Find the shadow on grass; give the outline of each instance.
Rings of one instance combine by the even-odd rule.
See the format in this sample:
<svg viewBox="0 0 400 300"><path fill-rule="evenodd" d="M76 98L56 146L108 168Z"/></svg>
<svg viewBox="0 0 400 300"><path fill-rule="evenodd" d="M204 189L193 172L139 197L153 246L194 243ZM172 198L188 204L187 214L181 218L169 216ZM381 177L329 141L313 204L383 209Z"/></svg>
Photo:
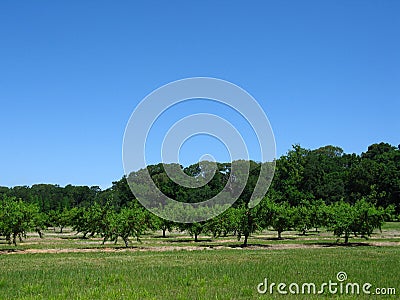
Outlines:
<svg viewBox="0 0 400 300"><path fill-rule="evenodd" d="M103 245L103 247L97 247L94 249L103 250L106 248L116 250L125 250L129 249L132 250L143 249L145 248L134 245L128 245L128 247L121 245Z"/></svg>
<svg viewBox="0 0 400 300"><path fill-rule="evenodd" d="M352 242L347 243L347 244L343 242L323 242L319 243L311 243L308 245L315 245L323 247L363 247L374 246L370 244L365 242L356 242L350 243Z"/></svg>
<svg viewBox="0 0 400 300"><path fill-rule="evenodd" d="M302 233L297 233L294 235L301 237L308 237L313 236L318 237L320 235L319 232L308 232L304 234Z"/></svg>
<svg viewBox="0 0 400 300"><path fill-rule="evenodd" d="M0 256L1 254L16 253L21 251L25 251L23 249L13 248L2 248L4 249L0 249Z"/></svg>
<svg viewBox="0 0 400 300"><path fill-rule="evenodd" d="M195 238L181 238L177 239L169 238L161 238L161 240L166 242L169 243L194 243L206 242L210 242L214 241L210 238L198 238L198 240L197 242L193 239Z"/></svg>
<svg viewBox="0 0 400 300"><path fill-rule="evenodd" d="M87 237L81 236L59 236L56 238L59 238L65 240L87 240L91 238L95 238L96 236L91 237L85 236Z"/></svg>
<svg viewBox="0 0 400 300"><path fill-rule="evenodd" d="M279 239L278 237L253 237L253 239L263 240L270 241L277 241L292 240L296 240L299 238L293 237L283 237Z"/></svg>
<svg viewBox="0 0 400 300"><path fill-rule="evenodd" d="M225 248L238 249L246 249L246 248L250 249L255 247L260 248L265 248L265 249L273 247L273 245L251 243L245 246L243 243L238 244L240 243L235 244L231 243L224 243L222 244L209 245L207 244L197 245L200 247L204 247L212 249L215 248L221 247Z"/></svg>
<svg viewBox="0 0 400 300"><path fill-rule="evenodd" d="M229 247L234 249L236 248L240 248L247 249L245 248L251 249L252 247L263 248L267 249L273 247L273 245L260 244L254 243L250 243L246 245L241 244L239 245L230 245Z"/></svg>

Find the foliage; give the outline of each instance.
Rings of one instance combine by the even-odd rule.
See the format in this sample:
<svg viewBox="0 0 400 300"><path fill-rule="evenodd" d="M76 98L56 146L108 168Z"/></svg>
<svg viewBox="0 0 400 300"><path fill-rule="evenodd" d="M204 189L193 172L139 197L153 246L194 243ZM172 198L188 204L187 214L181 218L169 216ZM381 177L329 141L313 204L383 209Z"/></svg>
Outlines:
<svg viewBox="0 0 400 300"><path fill-rule="evenodd" d="M289 230L293 227L294 223L293 222L293 218L296 211L290 206L288 202L275 203L272 201L267 201L267 208L269 219L266 220L267 224L273 228L273 230L277 231L278 235L278 239L282 239L282 232Z"/></svg>
<svg viewBox="0 0 400 300"><path fill-rule="evenodd" d="M119 213L110 212L105 215L105 220L104 225L106 225L101 228L102 232L101 233L104 237L103 244L108 240L113 241L117 243L119 236L124 242L126 247L130 246L129 245L129 237L134 237L138 241L140 241L140 237L144 232L148 226L146 223L146 214L144 210L140 208L136 207L127 207L122 209Z"/></svg>
<svg viewBox="0 0 400 300"><path fill-rule="evenodd" d="M384 221L384 209L378 209L364 199L357 201L355 205L351 205L348 203L342 201L335 203L329 207L329 215L328 228L333 232L335 236L339 237L343 236L346 244L347 244L351 234L358 235L359 233L362 237L367 238L371 235L374 229L378 228L380 229Z"/></svg>
<svg viewBox="0 0 400 300"><path fill-rule="evenodd" d="M33 204L28 204L22 201L23 200L18 200L14 197L9 197L4 195L2 200L0 203L0 235L5 236L6 240L11 244L11 241L16 247L17 243L17 236L22 241L22 237L26 237L26 232L30 230L35 230L39 231L42 226L42 222L41 215L38 214L38 207Z"/></svg>
<svg viewBox="0 0 400 300"><path fill-rule="evenodd" d="M110 188L102 190L97 186L61 186L49 184L36 184L32 186L0 187L1 210L0 215L0 232L10 242L16 243L16 237L23 237L27 230L34 230L41 236L44 228L49 227L59 228L62 233L64 227L71 227L85 237L101 236L107 240L115 240L119 237L127 241L130 236L139 239L144 230L161 230L165 238L166 232L177 228L189 232L197 241L200 234L209 234L216 238L222 235L233 234L239 238L244 237L244 245L247 245L248 237L254 232L271 227L276 230L280 240L284 231L295 229L305 234L313 228L329 227L336 236L344 238L346 243L353 234L368 237L374 228L379 228L383 221L391 221L399 218L400 210L400 148L386 143L377 143L369 146L366 152L359 154L347 154L339 147L329 145L312 150L296 145L274 162L263 162L270 167L276 165L275 177L267 194L258 206L250 208L249 204L257 181L267 184L270 178L258 178L263 163L251 161L220 162L215 164L204 162L185 167L175 164L162 164L152 165L113 182ZM188 209L183 211L176 205L165 205L165 195L174 199L180 204L201 202L221 193L225 199L239 198L230 209L222 208L223 213L208 221L180 224L153 215L145 210L130 190L128 182L141 188L142 194L150 199L154 209L161 216L167 211L169 215L180 214L189 222L200 212L210 216L217 215L214 208L203 207L201 211ZM178 184L165 173L167 168L174 168L179 171L176 179L206 184L197 188L189 188ZM147 173L164 195L154 189L149 189L143 182ZM245 182L243 192L238 188Z"/></svg>

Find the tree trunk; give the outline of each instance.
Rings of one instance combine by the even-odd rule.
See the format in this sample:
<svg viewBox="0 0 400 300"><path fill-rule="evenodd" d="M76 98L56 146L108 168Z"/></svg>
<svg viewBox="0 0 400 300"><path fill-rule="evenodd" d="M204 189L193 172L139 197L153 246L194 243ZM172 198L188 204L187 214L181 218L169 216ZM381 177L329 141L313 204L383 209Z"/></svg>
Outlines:
<svg viewBox="0 0 400 300"><path fill-rule="evenodd" d="M63 233L63 226L60 226L60 233Z"/></svg>
<svg viewBox="0 0 400 300"><path fill-rule="evenodd" d="M344 240L345 239L344 243L347 244L348 244L349 236L348 234L345 234Z"/></svg>
<svg viewBox="0 0 400 300"><path fill-rule="evenodd" d="M198 234L196 233L194 233L195 238L195 242L198 242Z"/></svg>
<svg viewBox="0 0 400 300"><path fill-rule="evenodd" d="M281 240L282 239L281 234L283 232L278 230L278 239Z"/></svg>
<svg viewBox="0 0 400 300"><path fill-rule="evenodd" d="M248 240L249 234L245 234L244 236L244 240L243 247L247 247L248 245Z"/></svg>
<svg viewBox="0 0 400 300"><path fill-rule="evenodd" d="M162 229L163 233L163 238L166 238L166 228L164 228Z"/></svg>

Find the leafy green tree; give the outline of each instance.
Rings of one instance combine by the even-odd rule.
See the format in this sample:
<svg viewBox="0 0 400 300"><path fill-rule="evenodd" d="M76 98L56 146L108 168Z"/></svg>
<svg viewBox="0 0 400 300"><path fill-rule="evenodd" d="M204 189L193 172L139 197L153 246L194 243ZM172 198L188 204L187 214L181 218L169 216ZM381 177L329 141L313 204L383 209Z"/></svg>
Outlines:
<svg viewBox="0 0 400 300"><path fill-rule="evenodd" d="M248 247L248 239L252 233L262 230L262 226L263 222L259 218L263 216L260 213L259 207L257 206L253 208L249 208L243 205L231 211L230 217L232 221L231 220L235 232L239 241L243 235L244 239L242 247Z"/></svg>
<svg viewBox="0 0 400 300"><path fill-rule="evenodd" d="M316 229L314 230L318 233L318 228L327 226L328 211L326 203L321 199L317 200L314 200L310 203L311 205L309 214L311 226Z"/></svg>
<svg viewBox="0 0 400 300"><path fill-rule="evenodd" d="M293 224L294 228L295 228L304 235L305 235L307 231L313 227L312 216L312 211L310 202L304 200L301 204L293 208L292 209L293 216L292 217Z"/></svg>
<svg viewBox="0 0 400 300"><path fill-rule="evenodd" d="M129 237L134 237L138 241L140 241L140 237L144 232L147 228L146 219L146 214L142 208L137 206L132 207L126 207L122 208L118 214L114 212L109 212L105 217L105 225L102 234L104 238L103 240L103 244L108 240L114 241L116 244L120 236L127 248L129 245Z"/></svg>
<svg viewBox="0 0 400 300"><path fill-rule="evenodd" d="M166 238L166 231L171 232L175 226L175 222L169 220L156 216L154 218L155 228L159 230L162 230L162 237L165 238Z"/></svg>
<svg viewBox="0 0 400 300"><path fill-rule="evenodd" d="M272 184L272 187L276 192L280 194L280 198L290 202L291 205L296 205L301 202L304 198L308 198L303 189L304 182L305 170L307 160L306 159L309 153L309 150L303 148L299 145L293 145L293 149L289 150L287 154L280 157L276 163L276 170L274 180ZM275 196L274 200L277 200Z"/></svg>
<svg viewBox="0 0 400 300"><path fill-rule="evenodd" d="M88 233L91 238L96 234L101 234L104 232L107 225L106 222L109 211L110 212L113 210L110 204L106 203L105 205L101 205L97 202L90 206L85 209L83 215L79 214L78 215L81 219L76 223L74 227L78 232L82 232L84 237L86 237Z"/></svg>
<svg viewBox="0 0 400 300"><path fill-rule="evenodd" d="M4 196L0 204L0 235L5 236L7 241L11 244L12 242L16 247L17 243L17 236L21 241L23 236L26 238L26 233L30 230L35 229L35 216L39 211L38 207L32 204L28 204L19 199L18 201L15 197Z"/></svg>
<svg viewBox="0 0 400 300"><path fill-rule="evenodd" d="M360 235L365 238L368 238L372 233L374 229L380 228L384 221L384 210L375 208L375 206L369 203L364 199L357 201L354 205L341 201L333 204L329 207L330 209L328 224L330 230L339 238L343 236L345 244L347 244L351 235L351 234Z"/></svg>
<svg viewBox="0 0 400 300"><path fill-rule="evenodd" d="M305 158L305 163L304 168L303 179L301 184L301 188L304 193L310 193L317 199L324 199L328 203L336 202L345 197L345 167L343 155L343 150L339 147L328 145L308 152Z"/></svg>
<svg viewBox="0 0 400 300"><path fill-rule="evenodd" d="M328 225L330 230L333 231L334 235L338 237L344 236L345 243L347 244L350 236L354 229L354 221L356 217L356 213L354 207L348 203L344 202L345 201L340 201L329 206L328 215L329 213L329 218Z"/></svg>
<svg viewBox="0 0 400 300"><path fill-rule="evenodd" d="M293 225L293 221L294 209L290 206L288 202L275 203L270 199L267 203L267 214L265 215L266 219L266 223L273 228L273 230L277 231L278 235L278 239L282 239L282 234L283 232L291 229Z"/></svg>
<svg viewBox="0 0 400 300"><path fill-rule="evenodd" d="M43 238L43 230L47 228L47 220L48 218L46 214L42 212L37 211L33 216L33 220L34 230L38 233L40 238ZM39 208L36 205L37 209Z"/></svg>
<svg viewBox="0 0 400 300"><path fill-rule="evenodd" d="M55 211L53 210L49 211L48 216L48 221L49 225L53 227L53 228L55 232L56 227L58 227L60 231L60 233L63 233L63 229L68 226L73 226L73 216L71 215L73 211L70 210L66 208L65 208L61 211Z"/></svg>
<svg viewBox="0 0 400 300"><path fill-rule="evenodd" d="M385 222L390 221L394 222L397 219L395 211L395 205L391 204L384 209L383 218Z"/></svg>
<svg viewBox="0 0 400 300"><path fill-rule="evenodd" d="M60 229L60 233L63 233L63 229L68 226L72 225L72 220L71 211L66 208L65 207L62 211L58 212L58 226Z"/></svg>
<svg viewBox="0 0 400 300"><path fill-rule="evenodd" d="M384 222L384 219L386 212L383 208L377 208L372 204L367 201L363 198L355 203L354 207L355 213L355 218L353 226L353 231L355 235L358 233L363 237L367 239L373 232L375 228L381 230L381 227Z"/></svg>
<svg viewBox="0 0 400 300"><path fill-rule="evenodd" d="M210 234L215 238L217 238L221 236L226 236L230 233L236 234L237 227L236 226L236 209L232 207L230 207L221 214L211 219L206 222L206 227L205 231Z"/></svg>
<svg viewBox="0 0 400 300"><path fill-rule="evenodd" d="M354 203L363 197L375 197L377 207L378 206L386 207L391 204L396 206L396 212L400 211L399 203L400 191L400 149L385 143L371 144L365 153L361 153L359 164L353 164L349 171L346 181L350 201Z"/></svg>
<svg viewBox="0 0 400 300"><path fill-rule="evenodd" d="M199 235L206 231L205 222L194 222L192 223L180 223L178 226L178 227L181 231L185 231L194 238L194 241L197 242L199 241L198 236L199 238Z"/></svg>

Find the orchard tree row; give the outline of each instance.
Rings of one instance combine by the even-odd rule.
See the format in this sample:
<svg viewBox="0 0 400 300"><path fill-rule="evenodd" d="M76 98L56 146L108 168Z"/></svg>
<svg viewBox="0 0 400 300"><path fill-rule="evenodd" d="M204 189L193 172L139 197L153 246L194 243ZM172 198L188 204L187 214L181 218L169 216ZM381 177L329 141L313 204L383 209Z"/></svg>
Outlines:
<svg viewBox="0 0 400 300"><path fill-rule="evenodd" d="M200 234L212 236L214 238L231 235L236 236L239 240L243 238L243 246L247 246L250 235L267 229L276 231L278 240L282 238L282 232L295 230L304 235L309 231L316 231L323 227L332 232L336 237L343 238L346 244L352 235L368 238L375 229L380 229L385 220L393 219L394 210L392 205L385 209L381 207L377 208L366 199L359 200L354 205L341 201L328 205L322 200L313 202L305 201L296 206L292 206L288 201L278 203L267 197L263 198L258 206L251 208L245 206L233 207L228 208L221 214L207 221L191 223L178 223L158 217L145 209L137 202L133 202L128 206L117 211L110 203L103 205L96 203L90 206L63 210L59 212L52 211L48 214L40 212L37 205L26 203L13 197L3 196L0 208L0 236L4 236L9 243L17 244L17 239L21 240L30 231L36 231L42 238L42 230L52 227L62 232L64 227L71 227L84 238L101 237L104 243L110 241L116 242L121 238L127 247L132 238L140 241L140 237L148 231L161 231L165 238L168 231L176 230L189 233L197 241ZM177 212L181 213L177 206L173 205L168 208L171 213ZM189 207L186 211L188 216L198 213L195 209Z"/></svg>

